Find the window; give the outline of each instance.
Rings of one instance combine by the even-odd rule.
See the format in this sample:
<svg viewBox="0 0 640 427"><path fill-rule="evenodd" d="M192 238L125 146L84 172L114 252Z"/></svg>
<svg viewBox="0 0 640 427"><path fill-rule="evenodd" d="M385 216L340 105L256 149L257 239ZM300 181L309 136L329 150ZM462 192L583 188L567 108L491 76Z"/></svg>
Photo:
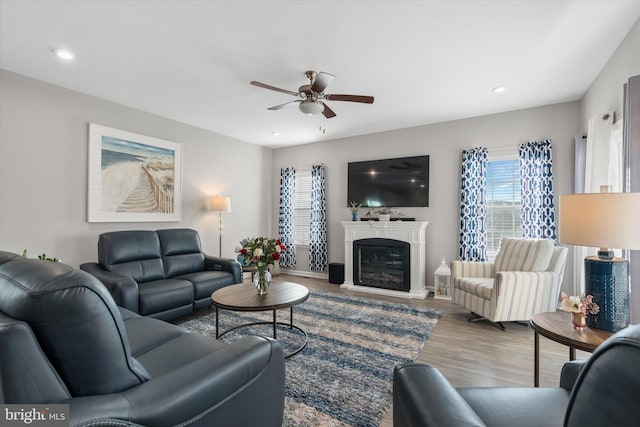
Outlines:
<svg viewBox="0 0 640 427"><path fill-rule="evenodd" d="M503 237L521 237L521 191L519 161L517 152L510 150L490 150L488 154L486 200L486 206L487 218L486 222L487 234L487 256L492 262L498 253L500 242Z"/></svg>
<svg viewBox="0 0 640 427"><path fill-rule="evenodd" d="M312 182L311 169L304 168L296 171L295 193L294 200L294 245L303 246L308 246L310 237L311 205L311 196Z"/></svg>

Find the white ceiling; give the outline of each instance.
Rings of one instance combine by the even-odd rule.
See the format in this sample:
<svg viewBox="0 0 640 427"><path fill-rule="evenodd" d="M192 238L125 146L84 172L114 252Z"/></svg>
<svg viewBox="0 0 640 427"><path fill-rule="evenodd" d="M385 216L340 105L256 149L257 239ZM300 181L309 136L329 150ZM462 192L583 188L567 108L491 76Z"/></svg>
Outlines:
<svg viewBox="0 0 640 427"><path fill-rule="evenodd" d="M272 147L301 144L514 110L580 99L640 15L640 0L511 1L507 0L401 1L143 1L58 1L0 0L0 67L4 69L246 141ZM248 85L251 79L293 91L306 82L305 70L326 71L337 76L325 92L375 96L374 105L326 101L338 116L325 121L326 133L319 132L320 116L304 116L296 107L269 112L266 108L296 99L292 96ZM76 52L76 60L64 64L51 51L62 46ZM491 92L499 84L509 87L502 95Z"/></svg>

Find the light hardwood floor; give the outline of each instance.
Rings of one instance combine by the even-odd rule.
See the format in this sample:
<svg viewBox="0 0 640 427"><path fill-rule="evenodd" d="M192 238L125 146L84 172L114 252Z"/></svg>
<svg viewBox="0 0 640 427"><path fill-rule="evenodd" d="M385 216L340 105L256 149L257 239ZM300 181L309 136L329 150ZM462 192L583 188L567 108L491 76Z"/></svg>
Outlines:
<svg viewBox="0 0 640 427"><path fill-rule="evenodd" d="M396 298L343 290L337 285L329 283L325 280L281 274L276 279L300 283L311 289L366 297L437 309L443 313L431 337L425 344L416 360L437 367L455 387L483 387L502 386L533 387L534 356L533 331L527 324L509 322L505 324L507 331L501 331L494 325L486 321L468 322L469 313L463 308L447 300L433 299L432 294L423 300ZM569 358L569 348L540 336L540 387L554 387L558 385L561 367ZM392 409L387 412L381 423L380 427L392 427ZM577 358L589 358L589 353L577 351Z"/></svg>

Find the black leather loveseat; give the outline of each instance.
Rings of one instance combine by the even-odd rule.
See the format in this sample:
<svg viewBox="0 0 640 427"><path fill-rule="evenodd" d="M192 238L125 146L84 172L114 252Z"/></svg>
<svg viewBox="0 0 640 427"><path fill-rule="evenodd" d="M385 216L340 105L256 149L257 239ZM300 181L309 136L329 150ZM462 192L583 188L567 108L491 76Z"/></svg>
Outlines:
<svg viewBox="0 0 640 427"><path fill-rule="evenodd" d="M510 387L480 387L454 388L437 369L425 364L411 363L396 366L394 373L393 427L457 427L461 426L526 427L549 427L554 426L577 427L593 426L604 427L640 427L640 414L637 409L640 398L640 325L634 325L620 331L603 343L588 360L567 362L563 367L559 387L534 388Z"/></svg>
<svg viewBox="0 0 640 427"><path fill-rule="evenodd" d="M202 252L200 240L197 231L190 229L166 229L157 231L141 230L109 232L100 235L98 241L98 263L91 262L82 264L80 268L97 277L109 290L118 305L139 314L166 320L191 313L193 310L211 305L211 293L222 287L242 282L242 268L236 260L209 256Z"/></svg>
<svg viewBox="0 0 640 427"><path fill-rule="evenodd" d="M0 404L69 404L71 426L188 426L193 427L280 426L283 418L284 398L284 358L280 343L266 338L250 336L229 344L202 335L192 334L179 327L160 320L141 316L116 306L110 294L100 282L89 274L60 263L30 259L0 250Z"/></svg>

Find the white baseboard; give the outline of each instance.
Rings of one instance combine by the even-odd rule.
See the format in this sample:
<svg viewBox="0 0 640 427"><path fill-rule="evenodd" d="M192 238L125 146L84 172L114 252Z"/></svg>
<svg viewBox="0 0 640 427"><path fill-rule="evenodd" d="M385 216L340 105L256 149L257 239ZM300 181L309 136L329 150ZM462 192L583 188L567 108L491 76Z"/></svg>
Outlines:
<svg viewBox="0 0 640 427"><path fill-rule="evenodd" d="M296 276L307 277L311 278L324 279L328 280L328 273L316 272L307 271L299 270L287 269L280 266L280 274L288 274Z"/></svg>

